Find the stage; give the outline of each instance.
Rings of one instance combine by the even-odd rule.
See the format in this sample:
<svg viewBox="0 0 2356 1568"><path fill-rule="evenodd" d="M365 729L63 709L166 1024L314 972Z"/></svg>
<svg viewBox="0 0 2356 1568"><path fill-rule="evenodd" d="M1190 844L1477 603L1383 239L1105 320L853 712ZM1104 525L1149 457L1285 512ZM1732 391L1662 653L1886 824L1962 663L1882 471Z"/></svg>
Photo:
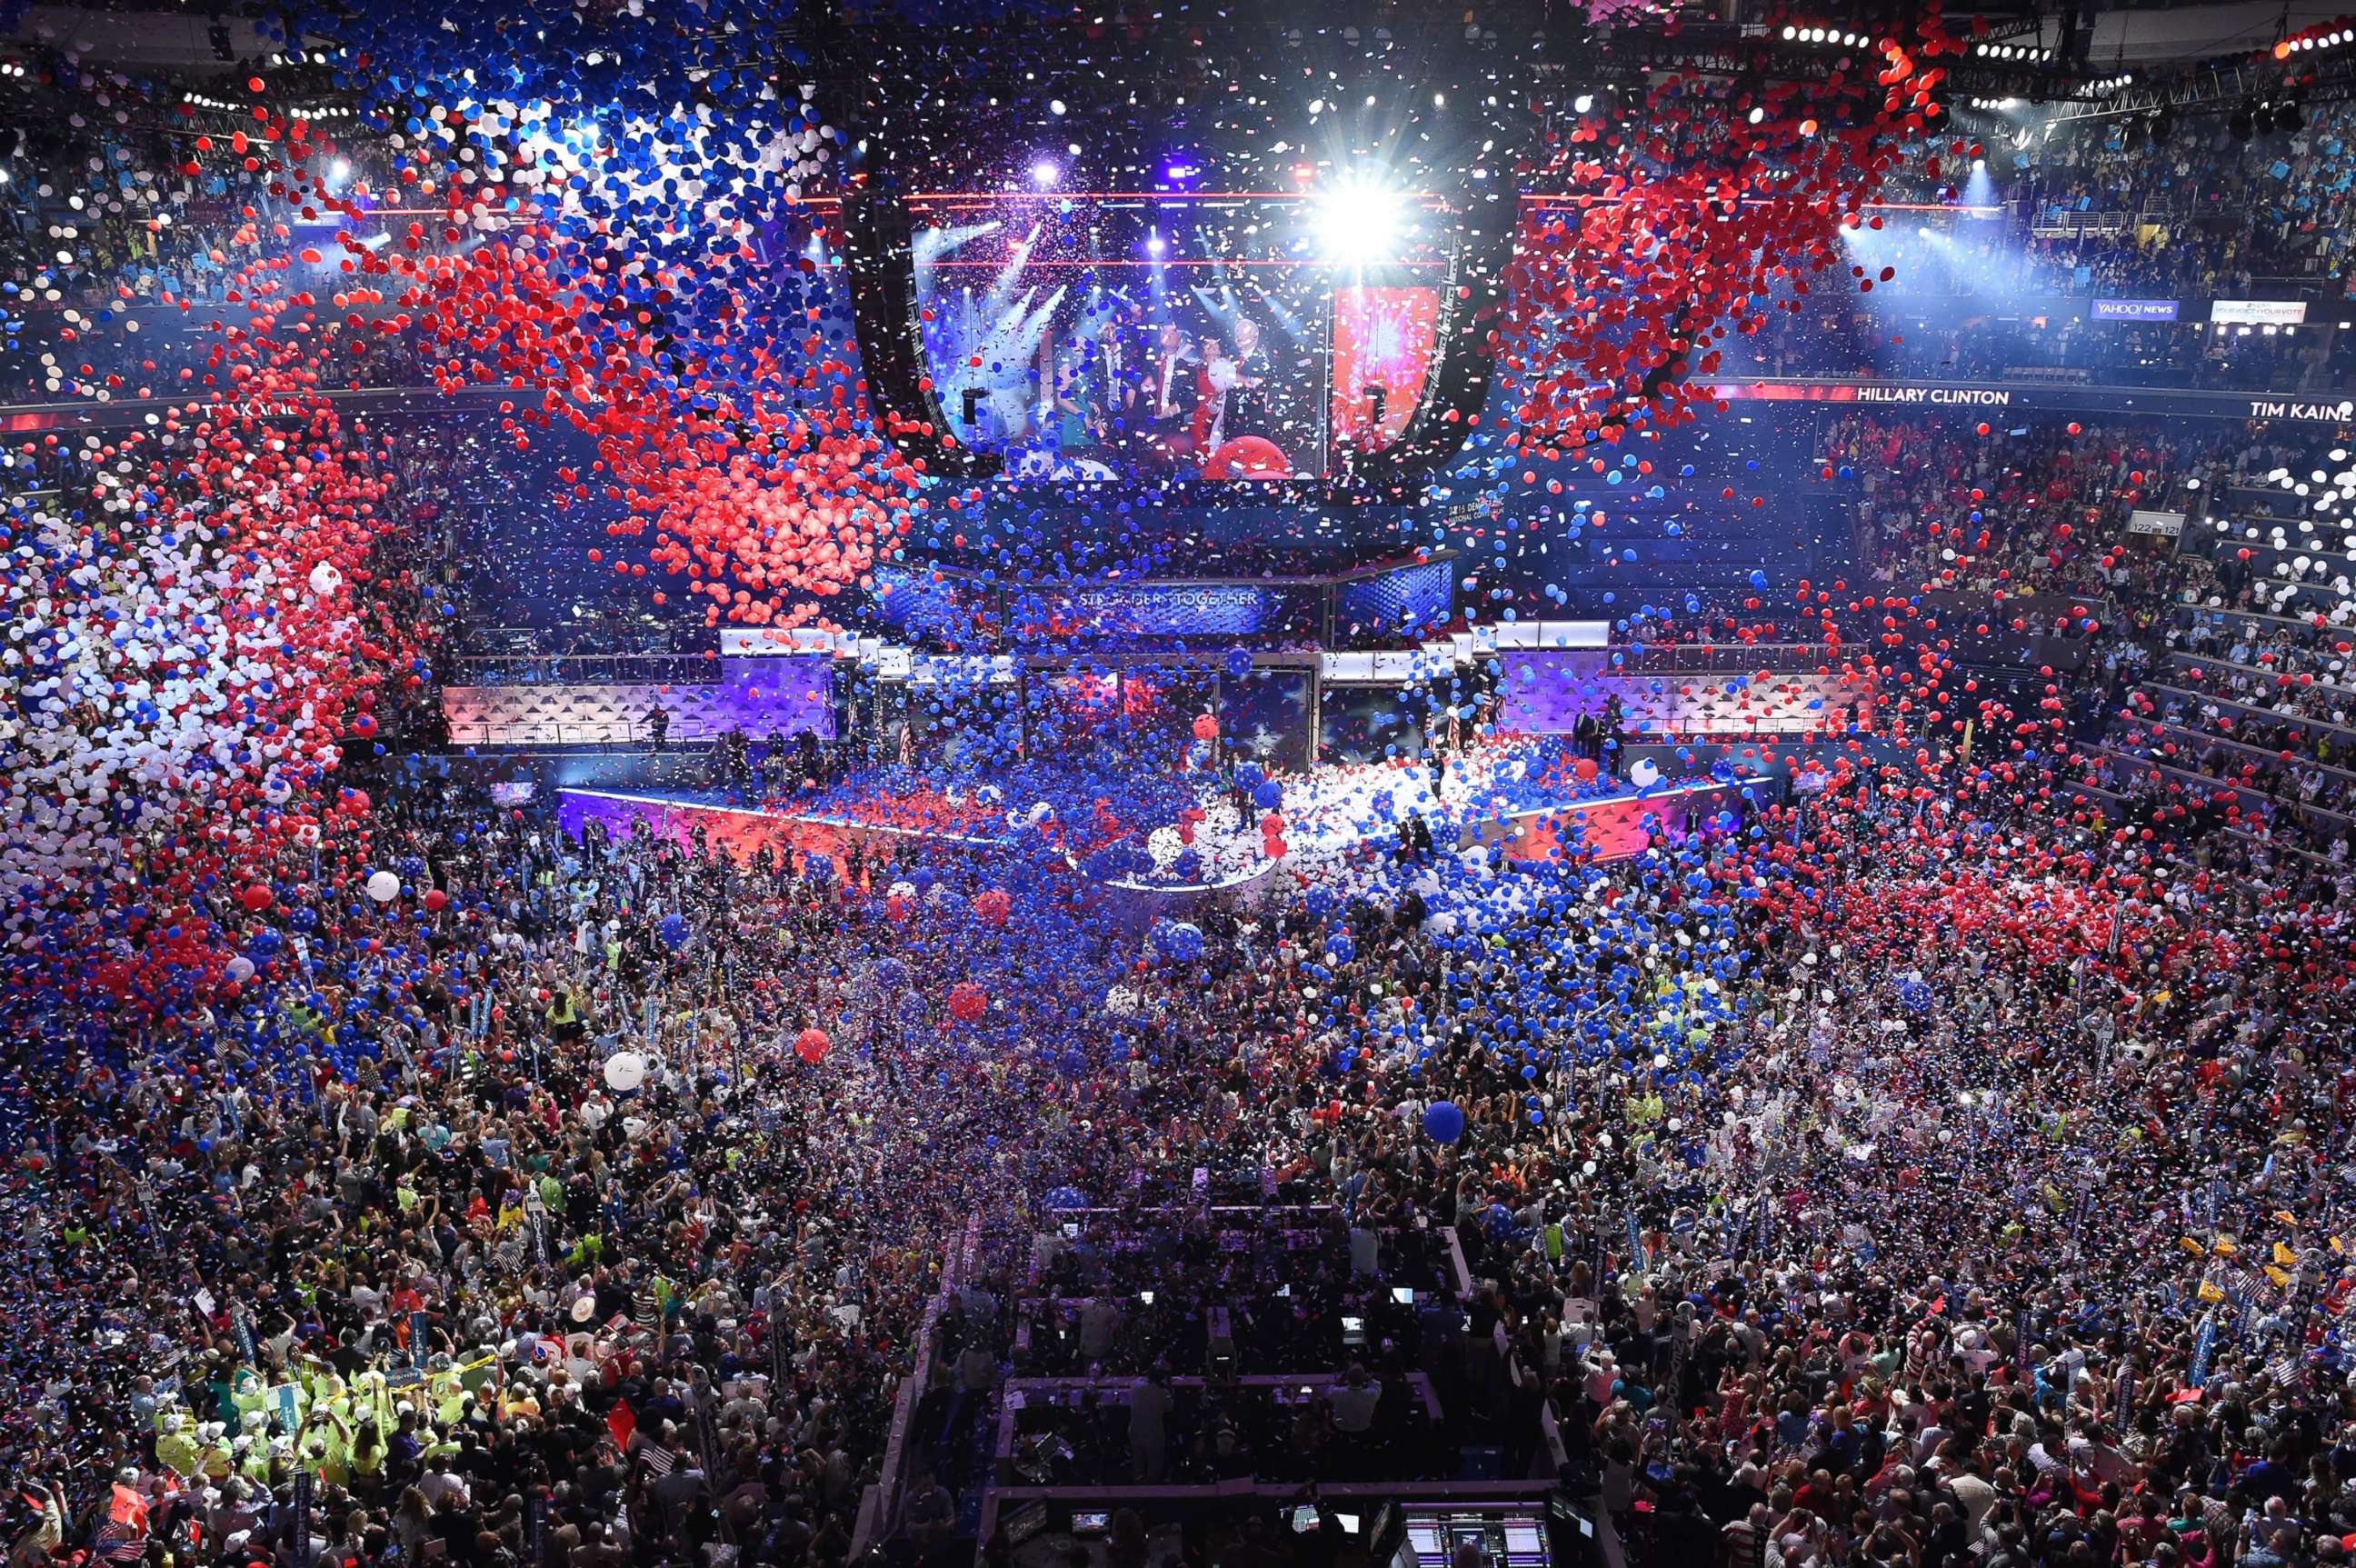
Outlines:
<svg viewBox="0 0 2356 1568"><path fill-rule="evenodd" d="M1091 879L1141 898L1181 903L1208 895L1247 893L1290 871L1303 874L1369 848L1387 851L1399 843L1402 823L1419 817L1439 848L1486 847L1511 863L1583 855L1612 861L1643 853L1655 830L1677 838L1730 815L1738 821L1781 792L1777 780L1756 775L1664 779L1644 789L1604 777L1584 783L1536 766L1545 758L1515 746L1492 746L1471 754L1450 768L1436 790L1428 767L1331 765L1280 780L1283 857L1268 854L1262 831L1268 810L1207 775L1194 792L1197 821L1168 822L1113 842L1130 846L1118 870L1106 870L1105 844L1075 845L1048 829L1055 850ZM713 790L630 791L562 787L557 792L563 831L576 836L594 820L618 836L637 829L688 843L700 832L706 843L744 857L757 853L882 856L913 842L980 856L1009 853L1041 829L1002 801L949 789L885 788L880 779L872 794L821 811L794 811L787 802L742 805Z"/></svg>

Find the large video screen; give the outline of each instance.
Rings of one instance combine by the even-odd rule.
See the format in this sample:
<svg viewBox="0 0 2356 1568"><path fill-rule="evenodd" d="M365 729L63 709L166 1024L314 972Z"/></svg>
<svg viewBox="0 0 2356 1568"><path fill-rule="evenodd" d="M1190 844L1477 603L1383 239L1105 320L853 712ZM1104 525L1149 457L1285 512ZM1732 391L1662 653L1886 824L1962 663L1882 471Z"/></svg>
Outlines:
<svg viewBox="0 0 2356 1568"><path fill-rule="evenodd" d="M1331 267L1288 233L1301 227L1297 202L1241 199L1191 203L1016 196L920 211L914 264L929 375L952 435L965 445L1001 454L1012 478L1057 481L1158 477L1236 485L1326 477L1348 451L1376 452L1398 438L1421 399L1440 343L1439 257L1410 246L1379 266Z"/></svg>

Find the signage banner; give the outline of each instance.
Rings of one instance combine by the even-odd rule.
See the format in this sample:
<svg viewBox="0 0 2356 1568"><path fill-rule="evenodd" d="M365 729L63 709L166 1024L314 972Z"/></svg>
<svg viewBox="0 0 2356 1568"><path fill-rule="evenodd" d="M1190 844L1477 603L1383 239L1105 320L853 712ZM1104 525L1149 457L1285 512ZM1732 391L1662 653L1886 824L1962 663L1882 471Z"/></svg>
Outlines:
<svg viewBox="0 0 2356 1568"><path fill-rule="evenodd" d="M2211 302L2211 322L2217 324L2268 325L2299 325L2306 320L2308 303L2303 300L2238 300L2218 299Z"/></svg>
<svg viewBox="0 0 2356 1568"><path fill-rule="evenodd" d="M1726 402L1761 401L1986 410L1991 413L2078 418L2093 415L2137 415L2284 421L2326 424L2356 424L2356 399L2312 394L2116 387L2053 383L1976 384L1796 378L1762 379L1707 384L1707 394Z"/></svg>
<svg viewBox="0 0 2356 1568"><path fill-rule="evenodd" d="M2098 298L2091 302L2091 319L2101 320L2173 322L2179 318L2179 302L2173 299Z"/></svg>
<svg viewBox="0 0 2356 1568"><path fill-rule="evenodd" d="M2179 512L2136 509L2131 511L2127 530L2130 533L2173 537L2180 536L2186 521L2185 514Z"/></svg>

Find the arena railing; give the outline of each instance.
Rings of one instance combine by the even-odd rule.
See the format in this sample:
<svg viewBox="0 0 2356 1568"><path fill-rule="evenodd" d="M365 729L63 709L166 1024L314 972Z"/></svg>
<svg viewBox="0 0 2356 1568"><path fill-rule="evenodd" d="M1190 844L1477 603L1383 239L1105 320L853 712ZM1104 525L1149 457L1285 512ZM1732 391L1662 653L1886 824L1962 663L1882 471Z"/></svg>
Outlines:
<svg viewBox="0 0 2356 1568"><path fill-rule="evenodd" d="M466 655L446 661L447 686L640 684L709 684L716 681L720 670L714 660L701 653L636 652L625 653Z"/></svg>
<svg viewBox="0 0 2356 1568"><path fill-rule="evenodd" d="M869 1551L897 1535L905 1523L907 1484L914 1455L908 1437L929 1385L938 1349L938 1319L948 1301L965 1286L982 1244L981 1220L972 1219L948 1256L939 1289L926 1307L914 1344L914 1366L895 1393L893 1416L876 1481L864 1490L855 1520L848 1562L860 1562Z"/></svg>
<svg viewBox="0 0 2356 1568"><path fill-rule="evenodd" d="M2222 832L2272 849L2296 854L2326 865L2339 865L2325 854L2277 837L2287 826L2329 838L2334 829L2356 826L2356 821L2341 814L2233 784L2175 762L2140 753L2111 742L2092 745L2089 753L2110 758L2126 776L2109 788L2088 784L2072 787L2104 791L2132 805L2147 781L2142 776L2156 771L2200 789L2205 800L2233 802L2268 832L2264 839L2245 827L2219 823Z"/></svg>
<svg viewBox="0 0 2356 1568"><path fill-rule="evenodd" d="M2205 618L2223 621L2253 622L2294 630L2308 635L2325 633L2346 637L2356 634L2356 626L2327 619L2319 624L2311 617L2290 617L2237 607L2179 602L2171 607L2171 613L2178 615L2188 624Z"/></svg>
<svg viewBox="0 0 2356 1568"><path fill-rule="evenodd" d="M2169 649L2165 655L2171 663L2218 671L2229 671L2270 683L2287 676L2298 691L2340 696L2356 703L2356 688L2319 677L2309 680L2298 679L2305 671L2282 668L2250 664L2222 655ZM2277 711L2279 716L2288 720L2298 716Z"/></svg>
<svg viewBox="0 0 2356 1568"><path fill-rule="evenodd" d="M2161 717L2139 721L2204 746L2213 746L2244 755L2256 761L2282 763L2286 761L2279 750L2201 729L2179 720ZM2356 815L2279 793L2255 783L2243 783L2220 776L2201 774L2214 779L2220 788L2229 788L2286 807L2312 812L2345 822L2356 823ZM2292 768L2312 768L2343 781L2356 784L2356 771L2305 757L2293 757L2286 765Z"/></svg>
<svg viewBox="0 0 2356 1568"><path fill-rule="evenodd" d="M2237 790L2212 777L2128 751L2108 743L2092 743L2085 748L2088 756L2109 760L2117 771L2139 775L2152 768L2205 789L2211 798L2231 797L2237 800L2249 792ZM2149 792L2144 779L2115 778L2106 784L2082 779L2071 780L2066 787L2076 797L2097 796L2109 804L2117 820L2128 821ZM2264 837L2240 826L2219 824L2217 832L2270 853L2289 854L2322 869L2344 873L2347 864L2273 835L2276 821L2260 818L2270 832ZM2314 810L2259 796L2259 803L2297 815Z"/></svg>
<svg viewBox="0 0 2356 1568"><path fill-rule="evenodd" d="M1619 674L1738 672L1815 673L1820 666L1837 671L1843 662L1853 660L1871 651L1868 644L1793 643L1670 643L1644 645L1640 652L1618 645L1601 651L1614 656L1608 671Z"/></svg>
<svg viewBox="0 0 2356 1568"><path fill-rule="evenodd" d="M515 749L536 748L566 750L640 749L652 746L653 736L643 720L574 724L533 722L455 724L450 726L450 743L455 746ZM696 749L715 743L720 734L707 725L674 721L663 737L666 747L680 750Z"/></svg>
<svg viewBox="0 0 2356 1568"><path fill-rule="evenodd" d="M2356 745L2356 727L2325 719L2286 713L2243 700L2200 690L2173 686L2158 682L2146 682L2147 690L2199 703L2211 702L2238 710L2254 718L2269 720L2305 729L2329 732Z"/></svg>

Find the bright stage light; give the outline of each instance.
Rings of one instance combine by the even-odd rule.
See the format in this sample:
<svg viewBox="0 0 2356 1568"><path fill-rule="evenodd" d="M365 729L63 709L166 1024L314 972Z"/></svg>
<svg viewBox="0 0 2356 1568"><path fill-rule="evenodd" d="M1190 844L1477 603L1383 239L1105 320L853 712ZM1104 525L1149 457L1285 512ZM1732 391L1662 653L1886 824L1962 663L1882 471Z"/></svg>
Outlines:
<svg viewBox="0 0 2356 1568"><path fill-rule="evenodd" d="M1060 169L1053 160L1042 158L1033 163L1029 171L1033 185L1043 188L1050 188L1056 184L1060 177Z"/></svg>
<svg viewBox="0 0 2356 1568"><path fill-rule="evenodd" d="M1319 199L1314 218L1314 230L1320 253L1329 263L1360 267L1391 259L1407 222L1403 195L1366 175L1355 175L1330 188Z"/></svg>

